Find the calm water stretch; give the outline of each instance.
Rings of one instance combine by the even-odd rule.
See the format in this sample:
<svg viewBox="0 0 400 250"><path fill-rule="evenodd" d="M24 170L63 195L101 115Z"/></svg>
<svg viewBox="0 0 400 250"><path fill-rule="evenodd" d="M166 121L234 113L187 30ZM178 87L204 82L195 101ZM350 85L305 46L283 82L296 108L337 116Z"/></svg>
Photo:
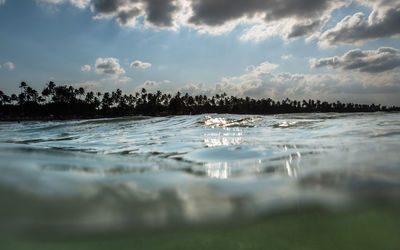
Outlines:
<svg viewBox="0 0 400 250"><path fill-rule="evenodd" d="M208 115L165 117L135 117L75 121L0 123L0 233L5 249L109 249L124 246L128 249L177 248L184 245L190 247L268 249L294 249L298 246L320 247L331 249L325 243L339 239L331 247L335 250L342 242L347 249L361 249L356 246L373 249L399 249L400 218L399 214L400 188L400 113L361 113L353 114L320 113L316 114L291 114L268 116L224 115ZM104 239L103 246L97 242Z"/></svg>

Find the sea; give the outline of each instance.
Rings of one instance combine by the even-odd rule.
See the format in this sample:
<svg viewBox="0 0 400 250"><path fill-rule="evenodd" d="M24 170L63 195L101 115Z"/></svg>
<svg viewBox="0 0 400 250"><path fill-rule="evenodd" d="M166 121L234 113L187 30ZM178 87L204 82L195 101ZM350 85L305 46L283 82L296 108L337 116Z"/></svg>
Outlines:
<svg viewBox="0 0 400 250"><path fill-rule="evenodd" d="M377 112L373 113L326 113L263 115L208 114L187 116L154 117L140 116L88 120L0 122L0 249L11 249L400 249L400 113Z"/></svg>

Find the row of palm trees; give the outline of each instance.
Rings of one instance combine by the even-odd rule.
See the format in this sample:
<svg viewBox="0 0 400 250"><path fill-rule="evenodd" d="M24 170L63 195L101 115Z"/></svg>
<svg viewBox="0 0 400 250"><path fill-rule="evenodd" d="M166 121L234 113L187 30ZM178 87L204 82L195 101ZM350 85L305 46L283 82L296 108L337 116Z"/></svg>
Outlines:
<svg viewBox="0 0 400 250"><path fill-rule="evenodd" d="M399 107L389 107L378 105L359 105L361 104L335 102L331 103L311 100L304 100L300 101L287 99L276 102L270 98L264 99L242 98L229 96L225 93L212 96L200 95L192 96L187 93L183 95L179 92L174 95L160 92L148 93L145 88L134 94L123 94L121 90L103 93L90 91L86 92L83 88L77 88L65 85L58 86L51 80L40 94L25 82L19 83L20 93L9 96L0 91L0 117L50 117L55 116L59 118L84 117L103 117L129 115L175 115L209 113L263 114L314 112L365 112L388 111L400 111Z"/></svg>

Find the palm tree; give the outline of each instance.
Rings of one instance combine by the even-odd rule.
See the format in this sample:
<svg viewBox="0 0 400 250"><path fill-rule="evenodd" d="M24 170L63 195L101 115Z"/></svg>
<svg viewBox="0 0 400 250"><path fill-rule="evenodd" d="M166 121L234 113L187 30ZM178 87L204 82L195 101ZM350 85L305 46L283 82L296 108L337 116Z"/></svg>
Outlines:
<svg viewBox="0 0 400 250"><path fill-rule="evenodd" d="M18 102L18 96L16 94L12 94L11 97L11 101L14 102Z"/></svg>
<svg viewBox="0 0 400 250"><path fill-rule="evenodd" d="M0 90L0 105L7 104L5 103L10 103L11 99L10 97L5 94Z"/></svg>
<svg viewBox="0 0 400 250"><path fill-rule="evenodd" d="M21 94L23 91L24 93L27 87L27 83L23 81L20 83L19 89L20 87L21 90Z"/></svg>
<svg viewBox="0 0 400 250"><path fill-rule="evenodd" d="M94 98L94 92L92 91L88 92L87 91L85 98L85 103L89 104L93 104Z"/></svg>
<svg viewBox="0 0 400 250"><path fill-rule="evenodd" d="M80 87L79 89L75 89L74 91L74 95L77 96L78 96L79 101L81 97L84 96L85 92L84 88Z"/></svg>

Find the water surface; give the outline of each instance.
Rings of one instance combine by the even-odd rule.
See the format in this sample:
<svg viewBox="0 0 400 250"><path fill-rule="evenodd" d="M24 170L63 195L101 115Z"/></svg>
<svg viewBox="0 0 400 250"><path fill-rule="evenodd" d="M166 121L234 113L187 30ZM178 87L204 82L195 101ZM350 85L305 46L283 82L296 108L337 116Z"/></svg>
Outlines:
<svg viewBox="0 0 400 250"><path fill-rule="evenodd" d="M400 113L361 113L353 114L319 113L315 114L289 114L269 116L227 115L214 114L191 116L161 117L131 117L92 120L40 122L0 123L0 214L2 235L73 235L114 234L160 230L179 230L186 228L233 226L238 224L269 220L272 215L286 211L297 211L311 207L348 213L353 210L384 205L397 216L400 193Z"/></svg>

